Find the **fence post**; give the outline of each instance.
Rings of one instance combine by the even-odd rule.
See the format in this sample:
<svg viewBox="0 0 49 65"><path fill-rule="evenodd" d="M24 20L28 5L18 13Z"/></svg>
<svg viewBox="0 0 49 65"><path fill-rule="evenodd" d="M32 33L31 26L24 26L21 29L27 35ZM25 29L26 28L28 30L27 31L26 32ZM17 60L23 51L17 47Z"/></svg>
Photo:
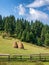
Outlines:
<svg viewBox="0 0 49 65"><path fill-rule="evenodd" d="M46 58L45 56L45 60L46 62Z"/></svg>
<svg viewBox="0 0 49 65"><path fill-rule="evenodd" d="M39 55L39 61L41 61L41 52Z"/></svg>
<svg viewBox="0 0 49 65"><path fill-rule="evenodd" d="M22 60L22 55L20 55L20 60Z"/></svg>
<svg viewBox="0 0 49 65"><path fill-rule="evenodd" d="M10 61L10 55L8 55L8 61Z"/></svg>
<svg viewBox="0 0 49 65"><path fill-rule="evenodd" d="M32 55L30 55L30 61L32 61Z"/></svg>

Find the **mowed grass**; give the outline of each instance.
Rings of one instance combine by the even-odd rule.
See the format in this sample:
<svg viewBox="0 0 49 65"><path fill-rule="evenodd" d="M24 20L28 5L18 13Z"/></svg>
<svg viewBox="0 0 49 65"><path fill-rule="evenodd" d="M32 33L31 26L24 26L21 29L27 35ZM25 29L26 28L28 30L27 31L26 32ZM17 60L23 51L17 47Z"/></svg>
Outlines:
<svg viewBox="0 0 49 65"><path fill-rule="evenodd" d="M3 39L1 35L0 38L0 54L31 54L44 53L49 53L49 49L42 47L37 46L30 43L23 42L24 46L25 49L21 49L13 48L13 45L14 41L20 41L17 39L13 39L15 38L9 39Z"/></svg>
<svg viewBox="0 0 49 65"><path fill-rule="evenodd" d="M11 65L36 65L38 63L36 62L13 62L11 63L11 62L6 64ZM42 62L41 61L42 65L49 65L49 62Z"/></svg>
<svg viewBox="0 0 49 65"><path fill-rule="evenodd" d="M40 64L37 64L37 62L19 62L15 61L17 62L0 62L0 65L37 65L35 64L39 65L49 65L49 62L40 62ZM39 63L39 62L38 61L38 63ZM41 64L41 63L42 63L43 64Z"/></svg>

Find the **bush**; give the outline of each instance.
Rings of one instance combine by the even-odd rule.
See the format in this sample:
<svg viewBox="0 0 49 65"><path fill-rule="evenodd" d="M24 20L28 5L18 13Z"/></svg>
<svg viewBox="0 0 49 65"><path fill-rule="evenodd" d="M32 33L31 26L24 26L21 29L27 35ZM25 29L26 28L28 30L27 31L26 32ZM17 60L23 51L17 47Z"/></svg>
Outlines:
<svg viewBox="0 0 49 65"><path fill-rule="evenodd" d="M7 33L3 33L2 36L4 39L7 35Z"/></svg>
<svg viewBox="0 0 49 65"><path fill-rule="evenodd" d="M37 45L39 46L43 46L42 41L41 43L41 38L37 38Z"/></svg>
<svg viewBox="0 0 49 65"><path fill-rule="evenodd" d="M10 34L5 32L3 34L2 32L2 37L5 38L11 37L10 36Z"/></svg>
<svg viewBox="0 0 49 65"><path fill-rule="evenodd" d="M49 46L49 39L46 39L45 41L45 45L48 46Z"/></svg>
<svg viewBox="0 0 49 65"><path fill-rule="evenodd" d="M15 38L17 37L17 34L14 34L12 35L9 36Z"/></svg>

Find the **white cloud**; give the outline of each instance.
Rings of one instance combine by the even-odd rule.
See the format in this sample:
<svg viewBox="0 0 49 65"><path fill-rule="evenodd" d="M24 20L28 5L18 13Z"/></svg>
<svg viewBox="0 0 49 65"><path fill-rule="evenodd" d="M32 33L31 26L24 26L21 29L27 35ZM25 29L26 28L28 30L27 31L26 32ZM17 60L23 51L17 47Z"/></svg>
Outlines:
<svg viewBox="0 0 49 65"><path fill-rule="evenodd" d="M17 7L19 14L20 15L24 15L25 13L25 9L21 3L18 7L17 5Z"/></svg>
<svg viewBox="0 0 49 65"><path fill-rule="evenodd" d="M49 10L49 7L47 7L47 10Z"/></svg>
<svg viewBox="0 0 49 65"><path fill-rule="evenodd" d="M45 5L49 5L49 0L36 0L32 3L27 5L26 7L40 7Z"/></svg>
<svg viewBox="0 0 49 65"><path fill-rule="evenodd" d="M33 17L38 19L39 18L46 18L47 20L48 16L46 13L45 13L41 11L36 10L32 8L31 7L29 13L30 13L32 17L33 15Z"/></svg>
<svg viewBox="0 0 49 65"><path fill-rule="evenodd" d="M48 14L44 13L44 12L36 10L32 8L29 8L29 14L27 16L27 20L31 20L35 21L36 19L42 21L46 23L49 23L47 22L49 21Z"/></svg>
<svg viewBox="0 0 49 65"><path fill-rule="evenodd" d="M41 21L47 24L48 24L49 20L48 16L49 18L49 15L41 11L34 9L35 6L36 8L39 7L43 6L49 3L49 0L35 0L33 3L28 5L24 7L24 6L23 5L23 4L18 5L20 6L15 7L15 10L14 11L18 13L20 15L21 15L26 19L30 21L32 20L35 21L36 19ZM24 8L26 7L30 8L29 9L27 12L27 8ZM48 8L49 10L49 7Z"/></svg>

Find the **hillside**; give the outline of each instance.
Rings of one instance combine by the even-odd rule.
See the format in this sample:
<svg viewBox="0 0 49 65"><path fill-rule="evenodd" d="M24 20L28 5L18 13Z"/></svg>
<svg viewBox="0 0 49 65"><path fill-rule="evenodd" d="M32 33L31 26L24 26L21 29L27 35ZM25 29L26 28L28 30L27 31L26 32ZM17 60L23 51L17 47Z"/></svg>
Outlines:
<svg viewBox="0 0 49 65"><path fill-rule="evenodd" d="M12 39L14 38L10 39L11 38L7 39L3 39L0 35L0 54L28 54L41 53L49 53L49 49L43 48L45 47L40 47L29 43L23 42L24 46L25 49L19 49L13 48L13 42L16 41L20 41L17 39Z"/></svg>

